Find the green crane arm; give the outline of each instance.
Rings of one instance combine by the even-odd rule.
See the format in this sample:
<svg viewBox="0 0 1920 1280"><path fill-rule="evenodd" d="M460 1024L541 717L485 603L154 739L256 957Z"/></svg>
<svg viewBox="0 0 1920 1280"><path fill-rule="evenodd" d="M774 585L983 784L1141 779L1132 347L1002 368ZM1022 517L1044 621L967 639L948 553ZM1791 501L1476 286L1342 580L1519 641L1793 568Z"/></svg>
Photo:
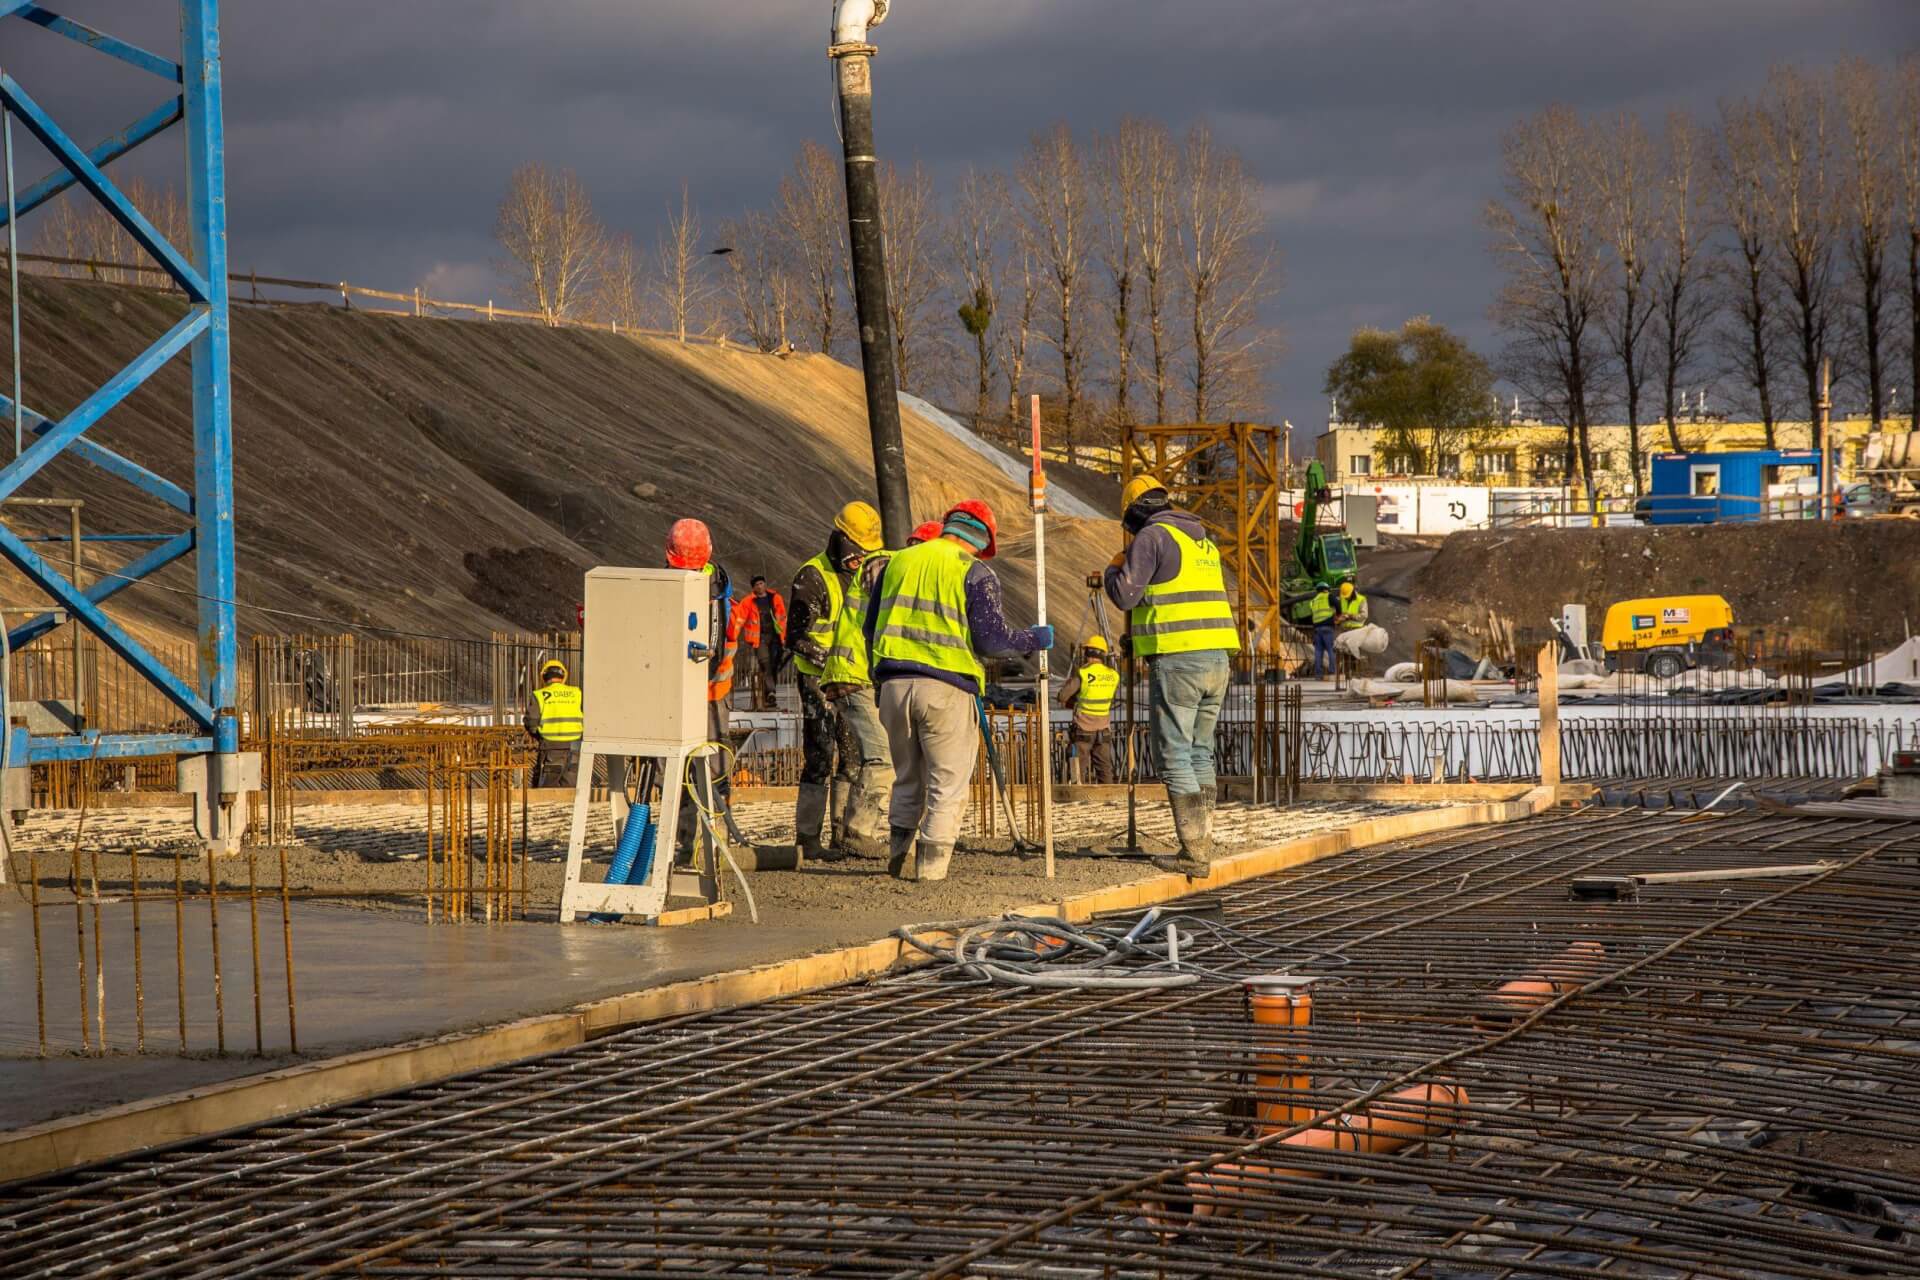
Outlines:
<svg viewBox="0 0 1920 1280"><path fill-rule="evenodd" d="M1313 573L1316 567L1318 545L1316 532L1319 507L1331 498L1325 470L1321 462L1313 460L1307 466L1305 483L1295 551L1296 562L1308 573Z"/></svg>

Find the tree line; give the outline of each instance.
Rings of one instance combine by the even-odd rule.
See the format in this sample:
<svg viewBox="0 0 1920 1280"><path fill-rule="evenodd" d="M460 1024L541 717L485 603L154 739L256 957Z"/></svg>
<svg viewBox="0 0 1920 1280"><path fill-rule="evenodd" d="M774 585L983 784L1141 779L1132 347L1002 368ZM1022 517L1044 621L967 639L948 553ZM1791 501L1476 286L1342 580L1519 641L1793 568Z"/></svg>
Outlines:
<svg viewBox="0 0 1920 1280"><path fill-rule="evenodd" d="M1023 395L1044 389L1048 434L1068 451L1116 443L1126 421L1213 421L1261 415L1266 372L1279 353L1278 334L1263 322L1262 308L1279 286L1279 256L1269 240L1259 186L1240 157L1202 124L1178 137L1159 123L1128 118L1109 132L1080 136L1063 123L1035 136L1010 172L969 169L943 194L923 165L882 164L880 179L896 362L901 389L955 407L986 429L1020 422ZM841 160L811 140L804 143L767 204L706 229L686 187L647 252L601 226L578 176L529 163L512 176L495 225L507 272L525 304L558 318L593 318L679 334L727 332L766 352L799 348L849 357L857 349Z"/></svg>
<svg viewBox="0 0 1920 1280"><path fill-rule="evenodd" d="M1555 105L1517 123L1503 139L1504 194L1488 203L1486 215L1503 281L1492 314L1505 340L1496 370L1566 426L1564 471L1595 489L1589 427L1603 414L1620 414L1627 426L1636 492L1641 484L1644 427L1680 451L1687 386L1713 379L1762 424L1767 447L1776 447L1781 423L1813 421L1827 361L1838 393L1864 406L1877 431L1896 409L1910 415L1920 395L1920 58L1910 55L1890 67L1855 58L1821 70L1776 66L1755 95L1723 101L1711 123L1671 112L1654 132L1633 112L1589 118Z"/></svg>

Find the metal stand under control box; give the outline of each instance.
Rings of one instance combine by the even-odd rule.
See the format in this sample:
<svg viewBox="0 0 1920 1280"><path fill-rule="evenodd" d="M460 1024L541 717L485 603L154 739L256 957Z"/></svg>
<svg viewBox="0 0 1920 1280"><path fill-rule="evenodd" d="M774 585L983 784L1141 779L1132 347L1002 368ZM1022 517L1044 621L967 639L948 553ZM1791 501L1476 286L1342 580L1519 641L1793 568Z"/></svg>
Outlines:
<svg viewBox="0 0 1920 1280"><path fill-rule="evenodd" d="M679 570L602 567L591 570L585 578L583 658L583 730L560 916L564 924L583 912L658 917L664 910L673 876L674 844L688 756L706 740L710 583L704 575ZM616 843L627 819L626 763L635 756L659 762L658 848L644 882L619 885L580 882L595 759L606 757Z"/></svg>

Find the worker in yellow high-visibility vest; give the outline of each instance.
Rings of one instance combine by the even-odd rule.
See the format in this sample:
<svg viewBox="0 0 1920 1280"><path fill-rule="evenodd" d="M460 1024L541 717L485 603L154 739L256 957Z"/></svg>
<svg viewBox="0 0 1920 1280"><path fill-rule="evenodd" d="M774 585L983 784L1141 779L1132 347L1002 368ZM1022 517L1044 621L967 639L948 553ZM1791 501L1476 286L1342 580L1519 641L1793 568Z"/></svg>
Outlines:
<svg viewBox="0 0 1920 1280"><path fill-rule="evenodd" d="M991 510L982 502L968 499L947 510L937 537L892 555L867 611L866 629L881 722L886 728L895 777L889 804L889 873L904 880L944 880L969 800L969 784L979 750L979 702L987 678L982 657L1025 655L1052 648L1053 630L1045 625L1015 630L1004 619L999 581L987 563L997 550L997 526Z"/></svg>
<svg viewBox="0 0 1920 1280"><path fill-rule="evenodd" d="M1111 728L1111 712L1121 676L1109 662L1109 644L1104 636L1095 634L1082 645L1080 664L1065 686L1060 697L1061 705L1074 711L1069 739L1075 752L1083 761L1087 781L1104 784L1115 782L1116 774Z"/></svg>
<svg viewBox="0 0 1920 1280"><path fill-rule="evenodd" d="M829 862L845 856L845 852L828 846L822 836L831 802L835 831L841 826L857 780L859 760L843 752L836 768L836 747L839 734L837 715L822 693L822 681L846 591L865 556L883 546L881 515L867 502L853 501L840 508L823 551L803 564L793 578L787 624L787 646L793 657L802 716L802 767L796 803L796 852L802 866L808 858Z"/></svg>
<svg viewBox="0 0 1920 1280"><path fill-rule="evenodd" d="M1218 550L1198 517L1174 508L1164 483L1145 474L1128 482L1122 494L1122 521L1133 542L1104 572L1107 597L1128 614L1134 654L1148 661L1151 728L1181 852L1178 858L1155 859L1155 866L1196 877L1206 875L1213 853L1213 814L1218 795L1213 736L1230 680L1230 655L1239 650L1240 641Z"/></svg>
<svg viewBox="0 0 1920 1280"><path fill-rule="evenodd" d="M538 745L538 757L531 786L573 786L575 781L579 744L583 735L583 690L569 682L566 665L556 659L542 663L540 671L541 684L529 699L523 718L523 726Z"/></svg>

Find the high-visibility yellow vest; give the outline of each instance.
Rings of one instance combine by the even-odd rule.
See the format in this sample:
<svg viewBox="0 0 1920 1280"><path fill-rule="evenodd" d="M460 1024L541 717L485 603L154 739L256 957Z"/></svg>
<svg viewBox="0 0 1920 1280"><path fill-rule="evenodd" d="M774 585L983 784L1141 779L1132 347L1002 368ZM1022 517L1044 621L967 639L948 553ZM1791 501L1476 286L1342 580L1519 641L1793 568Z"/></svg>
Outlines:
<svg viewBox="0 0 1920 1280"><path fill-rule="evenodd" d="M580 740L583 734L582 691L578 686L561 683L544 686L536 690L534 696L540 710L540 737L544 742L569 743Z"/></svg>
<svg viewBox="0 0 1920 1280"><path fill-rule="evenodd" d="M865 586L872 571L864 561L845 596L836 625L822 680L826 684L870 685L871 681L869 658L864 630L869 594ZM882 551L870 554L866 561L878 560L882 574L893 553Z"/></svg>
<svg viewBox="0 0 1920 1280"><path fill-rule="evenodd" d="M972 647L964 582L976 558L971 550L943 537L895 553L882 577L872 656L875 660L896 659L967 677L984 693L985 669Z"/></svg>
<svg viewBox="0 0 1920 1280"><path fill-rule="evenodd" d="M1312 598L1309 604L1311 621L1315 626L1329 621L1336 615L1329 592L1321 589Z"/></svg>
<svg viewBox="0 0 1920 1280"><path fill-rule="evenodd" d="M1162 524L1156 527L1172 538L1180 554L1180 570L1172 580L1148 586L1141 601L1130 613L1134 652L1141 656L1210 650L1239 651L1240 645L1217 546L1210 540L1197 541L1171 525Z"/></svg>
<svg viewBox="0 0 1920 1280"><path fill-rule="evenodd" d="M830 649L833 643L837 622L844 604L844 589L835 567L824 551L808 561L801 568L814 567L823 579L828 597L828 608L811 619L805 636L823 650ZM824 674L824 668L808 659L796 650L794 654L794 664L797 672L817 678Z"/></svg>
<svg viewBox="0 0 1920 1280"><path fill-rule="evenodd" d="M1366 596L1357 592L1350 598L1334 597L1342 626L1352 628L1362 625L1360 615L1366 604Z"/></svg>
<svg viewBox="0 0 1920 1280"><path fill-rule="evenodd" d="M1100 719L1110 716L1115 695L1121 678L1119 672L1103 663L1086 663L1079 670L1080 688L1074 704L1075 711L1090 718Z"/></svg>

